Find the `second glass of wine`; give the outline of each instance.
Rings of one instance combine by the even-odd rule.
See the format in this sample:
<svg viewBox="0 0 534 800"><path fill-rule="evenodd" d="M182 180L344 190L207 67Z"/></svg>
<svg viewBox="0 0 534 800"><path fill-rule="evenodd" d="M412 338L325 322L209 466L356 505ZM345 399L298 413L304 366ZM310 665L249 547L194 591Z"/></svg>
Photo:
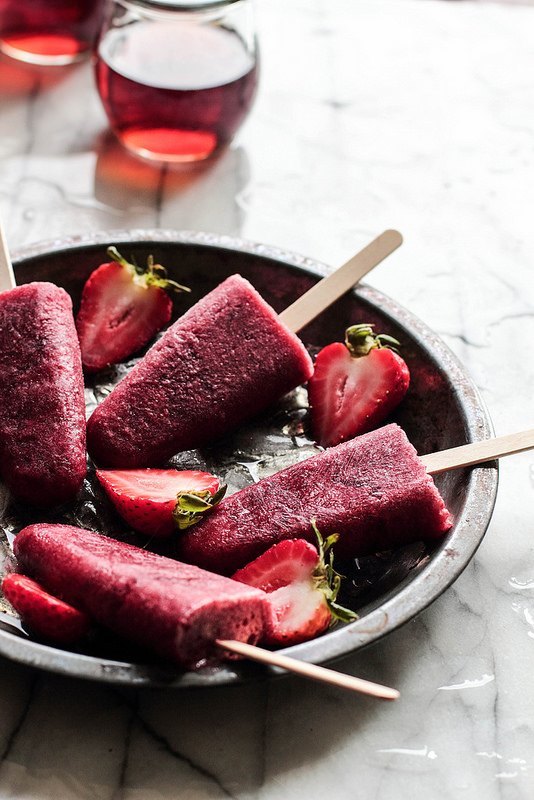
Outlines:
<svg viewBox="0 0 534 800"><path fill-rule="evenodd" d="M143 157L166 162L192 162L206 159L229 143L249 112L255 96L258 78L257 45L253 22L252 0L214 0L183 3L178 0L112 0L97 45L95 66L98 89L112 129L125 147Z"/></svg>
<svg viewBox="0 0 534 800"><path fill-rule="evenodd" d="M0 0L0 50L12 58L32 64L44 66L65 65L78 61L89 55L100 27L104 0Z"/></svg>

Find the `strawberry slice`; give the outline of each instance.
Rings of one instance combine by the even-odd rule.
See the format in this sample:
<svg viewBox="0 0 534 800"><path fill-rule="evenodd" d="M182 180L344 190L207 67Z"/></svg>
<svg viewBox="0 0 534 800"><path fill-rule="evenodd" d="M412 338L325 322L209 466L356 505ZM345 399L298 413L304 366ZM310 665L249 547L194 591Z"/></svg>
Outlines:
<svg viewBox="0 0 534 800"><path fill-rule="evenodd" d="M49 594L37 583L28 577L15 573L10 573L4 577L2 585L3 593L14 609L18 612L25 627L40 638L57 644L66 645L75 644L84 638L90 630L91 624L90 619L86 614L57 598Z"/></svg>
<svg viewBox="0 0 534 800"><path fill-rule="evenodd" d="M406 363L394 349L400 345L397 340L385 334L375 335L372 325L362 324L349 327L346 331L345 343L333 343L322 349L316 359L314 372L308 386L313 433L317 441L324 447L332 446L375 428L392 412L405 396L410 382L410 375Z"/></svg>
<svg viewBox="0 0 534 800"><path fill-rule="evenodd" d="M172 469L139 469L135 470L96 470L97 477L120 515L131 525L133 529L148 535L161 538L168 537L177 529L183 530L200 521L203 515L220 502L226 490L226 485L220 483L218 478L208 473L200 471L180 471Z"/></svg>
<svg viewBox="0 0 534 800"><path fill-rule="evenodd" d="M233 575L233 579L268 592L272 615L265 634L265 643L274 646L296 644L317 636L336 620L351 621L358 617L355 613L338 605L336 601L342 577L334 570L332 545L337 541L337 535L330 536L324 541L314 521L312 525L318 540L318 550L304 539L282 540ZM324 558L328 553L328 564Z"/></svg>
<svg viewBox="0 0 534 800"><path fill-rule="evenodd" d="M165 269L160 265L155 264L152 255L148 259L146 268L139 267L126 261L113 246L106 250L112 261L101 265L91 274L84 287L76 324L81 348L83 365L87 372L95 372L125 359L148 343L170 320L172 312L172 301L167 292L171 290L177 292L190 292L189 288L167 279Z"/></svg>

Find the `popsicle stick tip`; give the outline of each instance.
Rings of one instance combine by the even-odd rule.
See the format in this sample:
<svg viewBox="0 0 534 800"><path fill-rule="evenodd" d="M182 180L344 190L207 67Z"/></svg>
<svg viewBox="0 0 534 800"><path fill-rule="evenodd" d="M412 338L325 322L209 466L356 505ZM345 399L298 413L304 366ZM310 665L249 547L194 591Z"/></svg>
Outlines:
<svg viewBox="0 0 534 800"><path fill-rule="evenodd" d="M0 291L8 291L16 287L16 283L13 270L5 233L1 219L0 220Z"/></svg>
<svg viewBox="0 0 534 800"><path fill-rule="evenodd" d="M391 229L385 231L374 239L344 264L314 286L280 314L280 320L291 330L296 333L308 324L321 313L353 287L367 274L402 244L402 236L398 231Z"/></svg>
<svg viewBox="0 0 534 800"><path fill-rule="evenodd" d="M453 448L425 455L421 459L429 474L434 475L448 470L478 465L528 450L534 449L534 429L530 429L492 438L473 442Z"/></svg>
<svg viewBox="0 0 534 800"><path fill-rule="evenodd" d="M394 229L388 229L382 234L386 236L393 242L398 242L397 246L401 246L404 240L402 234L398 230Z"/></svg>

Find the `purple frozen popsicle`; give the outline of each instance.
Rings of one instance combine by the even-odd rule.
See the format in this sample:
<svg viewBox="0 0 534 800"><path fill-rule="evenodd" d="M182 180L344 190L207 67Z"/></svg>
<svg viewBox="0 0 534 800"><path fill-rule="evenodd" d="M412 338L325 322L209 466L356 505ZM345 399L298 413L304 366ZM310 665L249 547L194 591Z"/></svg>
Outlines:
<svg viewBox="0 0 534 800"><path fill-rule="evenodd" d="M328 449L318 455L294 465L243 489L222 502L205 520L178 538L179 556L190 563L224 574L231 574L274 544L284 539L303 538L316 541L310 521L314 518L322 535L340 534L335 553L342 558L355 557L416 541L441 537L452 525L452 519L436 487L402 429L395 423Z"/></svg>
<svg viewBox="0 0 534 800"><path fill-rule="evenodd" d="M86 472L84 387L80 351L72 313L72 303L67 293L53 284L35 282L0 293L0 476L18 500L44 507L52 506L72 499L78 492Z"/></svg>
<svg viewBox="0 0 534 800"><path fill-rule="evenodd" d="M25 528L15 538L14 551L23 572L33 577L48 591L71 604L114 632L151 649L163 657L185 667L196 667L206 660L223 657L222 651L213 643L220 638L256 643L262 634L270 609L266 594L260 590L118 541L90 531L65 525L35 524Z"/></svg>
<svg viewBox="0 0 534 800"><path fill-rule="evenodd" d="M277 401L281 396L309 378L313 371L312 362L299 338L282 323L275 312L243 277L234 274L202 299L172 326L94 412L88 422L88 443L90 453L98 465L116 468L131 468L157 466L179 451L196 448L216 439Z"/></svg>

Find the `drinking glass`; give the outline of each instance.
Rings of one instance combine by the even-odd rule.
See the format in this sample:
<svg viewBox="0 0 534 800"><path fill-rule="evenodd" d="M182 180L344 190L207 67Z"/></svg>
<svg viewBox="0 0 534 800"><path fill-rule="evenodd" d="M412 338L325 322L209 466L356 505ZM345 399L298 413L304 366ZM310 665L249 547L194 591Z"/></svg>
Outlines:
<svg viewBox="0 0 534 800"><path fill-rule="evenodd" d="M59 65L72 63L85 57L91 50L100 26L104 0L0 0L0 50L9 56L28 63L43 65Z"/></svg>
<svg viewBox="0 0 534 800"><path fill-rule="evenodd" d="M258 76L257 46L253 22L252 0L220 0L189 2L174 0L111 0L96 49L96 79L99 92L112 129L124 146L137 154L151 159L174 162L199 161L211 156L231 140L250 110L256 91Z"/></svg>

